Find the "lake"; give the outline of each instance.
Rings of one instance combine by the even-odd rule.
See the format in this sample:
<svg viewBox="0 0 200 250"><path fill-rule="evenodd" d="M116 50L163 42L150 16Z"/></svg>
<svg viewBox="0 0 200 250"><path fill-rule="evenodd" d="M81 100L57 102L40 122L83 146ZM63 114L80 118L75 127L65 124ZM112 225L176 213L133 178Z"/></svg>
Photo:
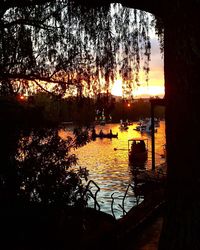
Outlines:
<svg viewBox="0 0 200 250"><path fill-rule="evenodd" d="M118 133L118 138L114 138L110 139L106 138L102 139L98 138L84 146L74 151L78 158L78 165L87 168L89 172L89 180L93 180L98 185L100 189L97 196L97 200L100 206L101 210L112 215L111 206L112 200L111 196L113 193L114 200L113 207L113 211L116 218L123 216L123 211L121 207L123 198L129 184L133 184L133 177L128 165L128 139L143 137L148 138L148 147L149 151L148 156L148 160L146 163L146 168L151 169L151 135L146 133L141 133L133 129L137 126L137 122L132 125L130 125L128 131L120 131L119 126L121 124L107 124L104 126L99 125L95 127L97 133L102 129L104 133L108 133L111 128L113 133ZM164 160L161 156L163 153L163 146L165 143L165 122L161 121L156 133L155 134L155 139L156 165L162 164ZM128 191L125 201L124 207L126 211L130 210L136 203L136 199L133 192L130 187ZM68 126L63 132L72 131L73 127ZM88 203L91 208L94 204L92 200ZM93 194L95 191L95 187L92 188ZM113 149L117 147L117 151Z"/></svg>

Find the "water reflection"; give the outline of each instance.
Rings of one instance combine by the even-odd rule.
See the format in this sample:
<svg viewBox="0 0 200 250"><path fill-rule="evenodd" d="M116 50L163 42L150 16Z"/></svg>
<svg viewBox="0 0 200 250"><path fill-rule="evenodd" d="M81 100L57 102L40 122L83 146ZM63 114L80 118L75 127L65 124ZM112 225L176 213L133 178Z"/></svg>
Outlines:
<svg viewBox="0 0 200 250"><path fill-rule="evenodd" d="M112 200L111 196L114 192L114 210L116 218L122 216L122 210L120 207L123 198L129 184L133 183L133 175L128 163L128 139L135 137L148 137L148 147L149 151L148 158L144 168L151 169L151 136L145 133L143 134L133 129L138 125L135 123L129 127L128 131L121 131L119 128L119 124L107 124L104 126L96 126L96 131L98 134L101 129L108 134L111 128L113 133L118 133L118 139L114 138L110 139L106 138L102 139L99 138L76 150L75 152L78 158L78 164L82 167L86 167L89 171L89 179L94 180L101 189L97 196L102 211L112 214L111 209L111 204ZM165 122L161 121L155 136L156 165L161 164L164 160L161 156L163 153L163 144L165 144ZM136 202L132 189L129 188L125 202L125 210L128 211ZM64 136L69 135L74 127L69 127L59 132ZM113 149L117 147L117 151ZM94 205L91 202L90 206Z"/></svg>

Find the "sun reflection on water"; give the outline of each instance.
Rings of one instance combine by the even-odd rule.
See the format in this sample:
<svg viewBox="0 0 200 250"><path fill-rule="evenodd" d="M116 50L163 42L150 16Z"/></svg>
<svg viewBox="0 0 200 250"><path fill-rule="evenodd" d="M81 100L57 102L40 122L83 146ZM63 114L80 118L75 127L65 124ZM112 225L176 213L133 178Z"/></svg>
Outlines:
<svg viewBox="0 0 200 250"><path fill-rule="evenodd" d="M118 138L106 139L108 138L101 139L99 138L76 150L75 153L79 159L78 164L82 167L86 167L89 171L89 179L94 181L100 187L100 191L97 197L102 211L106 212L111 214L111 196L114 192L115 201L114 208L116 217L120 217L123 211L118 208L121 203L128 185L132 183L133 176L129 168L128 159L128 139L135 137L140 138L141 136L148 137L148 145L149 153L146 168L151 168L151 138L149 134L145 134L141 135L141 133L135 130L137 123L133 123L129 128L128 131L120 131L119 124L107 124L104 126L96 126L96 131L97 133L102 129L104 133L108 133L111 128L113 133L118 133ZM163 144L165 144L165 122L161 121L155 137L156 163L158 166L163 160L160 155L163 154ZM125 209L128 210L134 205L136 201L133 192L129 190L125 204ZM64 137L66 135L67 131L60 131ZM117 147L117 151L113 149ZM92 206L92 200L90 205Z"/></svg>

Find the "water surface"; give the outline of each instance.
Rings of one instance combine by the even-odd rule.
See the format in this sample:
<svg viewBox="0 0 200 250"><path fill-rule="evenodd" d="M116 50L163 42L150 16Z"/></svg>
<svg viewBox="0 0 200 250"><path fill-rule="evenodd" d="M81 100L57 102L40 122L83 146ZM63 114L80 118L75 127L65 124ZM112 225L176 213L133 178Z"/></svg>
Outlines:
<svg viewBox="0 0 200 250"><path fill-rule="evenodd" d="M104 126L96 126L96 130L97 134L101 129L107 134L111 128L113 133L118 133L118 139L114 138L110 139L106 138L102 139L99 138L76 150L75 152L79 160L78 161L79 166L86 167L89 171L89 179L95 181L100 188L100 191L97 196L102 211L111 214L111 196L113 193L114 199L113 207L115 216L119 219L123 214L121 207L123 198L129 184L133 184L133 177L128 165L128 139L134 138L147 137L148 139L148 147L149 151L148 160L146 164L147 169L151 168L151 135L146 133L141 133L135 130L137 123L133 123L129 128L128 131L120 131L119 124L107 124ZM162 164L163 160L160 154L163 154L163 144L165 144L165 122L161 121L156 133L155 134L156 165ZM136 200L133 192L130 187L125 202L125 210L128 211L132 206L136 204ZM93 206L93 202L91 201L89 206ZM69 126L68 130L72 130L73 128ZM117 147L117 151L113 149ZM93 188L93 192L95 192L95 188Z"/></svg>

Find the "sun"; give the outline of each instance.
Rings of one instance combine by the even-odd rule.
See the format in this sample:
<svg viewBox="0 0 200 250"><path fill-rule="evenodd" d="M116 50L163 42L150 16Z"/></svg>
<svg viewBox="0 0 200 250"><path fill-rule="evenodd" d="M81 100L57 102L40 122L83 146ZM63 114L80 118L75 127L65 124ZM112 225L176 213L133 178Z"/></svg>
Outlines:
<svg viewBox="0 0 200 250"><path fill-rule="evenodd" d="M116 79L114 82L111 92L112 95L118 96L122 96L122 79Z"/></svg>

